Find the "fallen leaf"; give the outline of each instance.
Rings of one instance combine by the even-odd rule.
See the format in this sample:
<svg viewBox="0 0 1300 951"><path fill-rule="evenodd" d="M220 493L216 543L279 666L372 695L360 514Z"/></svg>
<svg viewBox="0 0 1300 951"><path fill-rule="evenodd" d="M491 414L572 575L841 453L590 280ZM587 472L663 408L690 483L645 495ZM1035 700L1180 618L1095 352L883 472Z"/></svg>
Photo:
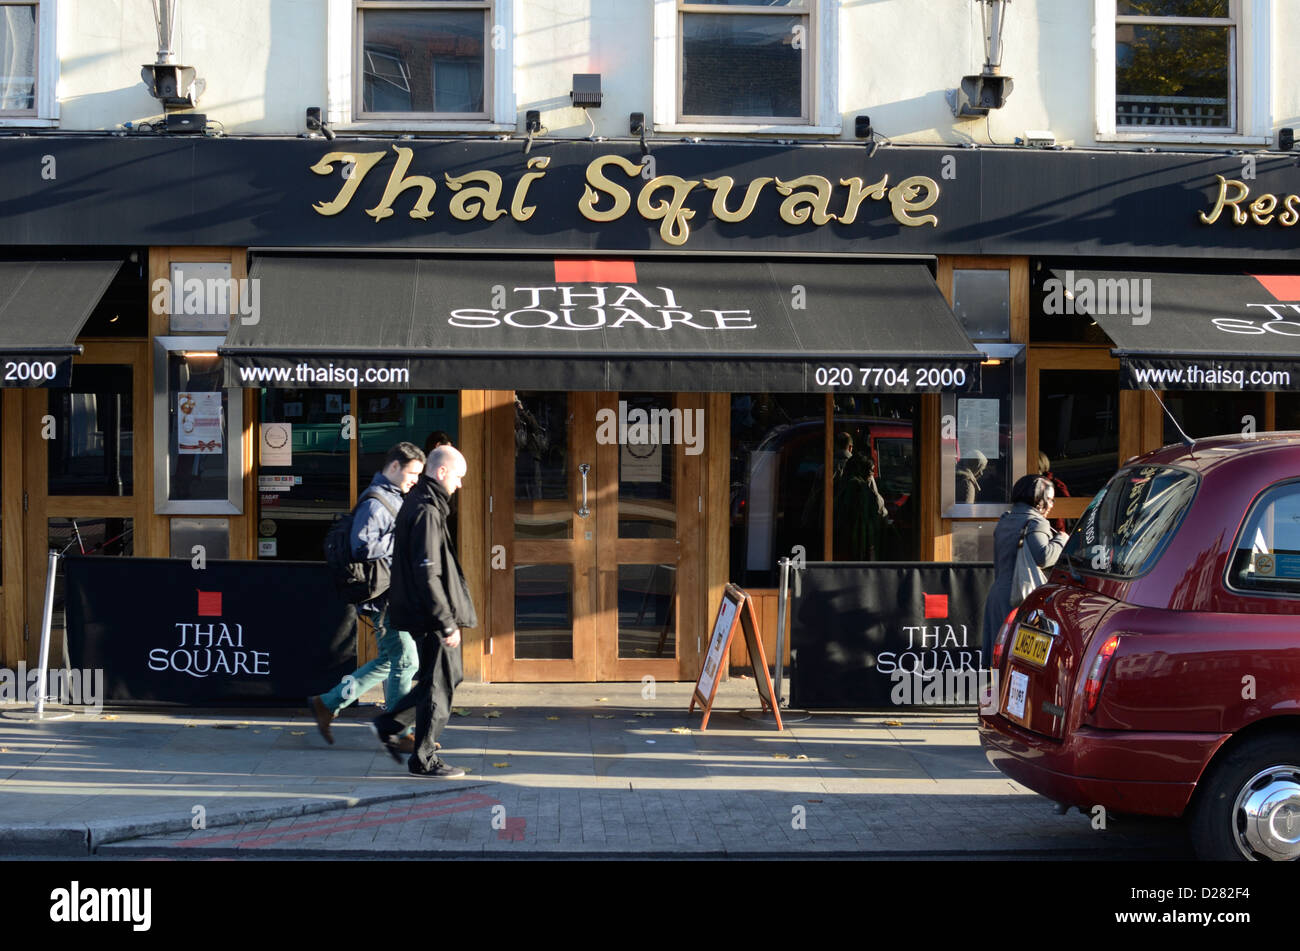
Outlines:
<svg viewBox="0 0 1300 951"><path fill-rule="evenodd" d="M597 697L599 698L595 698L595 702L604 702L608 700L608 698L606 697Z"/></svg>
<svg viewBox="0 0 1300 951"><path fill-rule="evenodd" d="M491 764L496 768L506 768L511 765L507 762L498 762Z"/></svg>
<svg viewBox="0 0 1300 951"><path fill-rule="evenodd" d="M811 804L819 804L823 803L823 800L819 799L811 799L806 801Z"/></svg>
<svg viewBox="0 0 1300 951"><path fill-rule="evenodd" d="M295 736L299 736L306 735L305 731L291 731L291 735Z"/></svg>
<svg viewBox="0 0 1300 951"><path fill-rule="evenodd" d="M189 723L185 724L186 729L187 728L193 728L197 727L197 724L192 723Z"/></svg>
<svg viewBox="0 0 1300 951"><path fill-rule="evenodd" d="M552 721L556 721L560 719L560 717L558 716L547 716L546 719Z"/></svg>
<svg viewBox="0 0 1300 951"><path fill-rule="evenodd" d="M785 753L772 753L771 757L775 759L789 759L789 754Z"/></svg>
<svg viewBox="0 0 1300 951"><path fill-rule="evenodd" d="M891 719L883 721L883 725L892 727L899 726L903 726L903 722L899 720Z"/></svg>
<svg viewBox="0 0 1300 951"><path fill-rule="evenodd" d="M115 720L120 719L118 715L108 714L110 715L103 715L100 719L107 720Z"/></svg>
<svg viewBox="0 0 1300 951"><path fill-rule="evenodd" d="M0 753L7 753L10 751L6 748L0 747Z"/></svg>
<svg viewBox="0 0 1300 951"><path fill-rule="evenodd" d="M453 708L452 713L458 716L463 716L461 717L469 716L471 711L467 708Z"/></svg>
<svg viewBox="0 0 1300 951"><path fill-rule="evenodd" d="M651 712L646 712L642 711L637 713L636 711L635 716L640 717L653 717L655 714Z"/></svg>
<svg viewBox="0 0 1300 951"><path fill-rule="evenodd" d="M675 727L671 729L671 733L682 734L690 734L691 730L686 727Z"/></svg>
<svg viewBox="0 0 1300 951"><path fill-rule="evenodd" d="M799 754L794 758L797 760L808 760L808 756L804 754Z"/></svg>
<svg viewBox="0 0 1300 951"><path fill-rule="evenodd" d="M613 719L615 715L609 715L595 714L592 718L599 719Z"/></svg>
<svg viewBox="0 0 1300 951"><path fill-rule="evenodd" d="M491 710L493 711L486 712L483 716L486 718L497 718L501 717L501 712L497 710Z"/></svg>

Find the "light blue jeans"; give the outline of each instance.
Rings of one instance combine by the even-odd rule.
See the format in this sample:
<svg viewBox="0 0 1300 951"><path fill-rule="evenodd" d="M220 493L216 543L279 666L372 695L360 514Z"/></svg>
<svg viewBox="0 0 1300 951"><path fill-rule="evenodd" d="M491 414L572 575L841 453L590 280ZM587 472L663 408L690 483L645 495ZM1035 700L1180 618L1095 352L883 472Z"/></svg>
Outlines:
<svg viewBox="0 0 1300 951"><path fill-rule="evenodd" d="M410 634L390 626L387 619L387 607L378 615L369 615L374 625L379 653L377 657L346 677L334 688L320 697L322 704L335 716L343 708L357 700L382 681L385 685L385 709L389 710L410 691L418 665L418 652Z"/></svg>

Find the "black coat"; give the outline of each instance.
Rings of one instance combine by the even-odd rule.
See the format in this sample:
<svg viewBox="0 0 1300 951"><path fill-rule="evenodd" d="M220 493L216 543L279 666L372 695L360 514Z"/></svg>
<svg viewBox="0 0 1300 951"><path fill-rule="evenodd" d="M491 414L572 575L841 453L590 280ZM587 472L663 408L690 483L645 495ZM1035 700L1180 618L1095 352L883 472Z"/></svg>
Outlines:
<svg viewBox="0 0 1300 951"><path fill-rule="evenodd" d="M447 633L456 628L470 628L477 626L477 615L469 589L457 559L447 527L450 499L444 488L427 475L423 475L406 496L396 519L388 618L391 626L414 634Z"/></svg>

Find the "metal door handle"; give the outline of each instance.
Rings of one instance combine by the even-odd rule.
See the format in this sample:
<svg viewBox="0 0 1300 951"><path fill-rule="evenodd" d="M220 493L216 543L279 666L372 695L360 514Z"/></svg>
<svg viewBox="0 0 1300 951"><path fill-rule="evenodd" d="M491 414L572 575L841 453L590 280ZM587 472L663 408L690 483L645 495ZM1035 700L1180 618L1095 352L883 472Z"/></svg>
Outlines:
<svg viewBox="0 0 1300 951"><path fill-rule="evenodd" d="M577 512L578 517L585 519L590 516L590 510L588 506L588 474L591 468L589 464L584 463L579 465L579 470L582 477L582 503Z"/></svg>

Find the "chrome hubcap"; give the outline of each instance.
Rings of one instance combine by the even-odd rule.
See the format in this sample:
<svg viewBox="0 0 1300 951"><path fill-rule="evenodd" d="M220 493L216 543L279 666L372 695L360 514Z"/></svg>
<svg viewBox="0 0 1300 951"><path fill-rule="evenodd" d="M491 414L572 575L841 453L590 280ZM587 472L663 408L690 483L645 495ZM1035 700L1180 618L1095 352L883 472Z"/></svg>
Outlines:
<svg viewBox="0 0 1300 951"><path fill-rule="evenodd" d="M1300 858L1300 765L1279 765L1262 770L1243 786L1236 799L1233 812L1235 841L1242 854L1253 860L1291 861Z"/></svg>

